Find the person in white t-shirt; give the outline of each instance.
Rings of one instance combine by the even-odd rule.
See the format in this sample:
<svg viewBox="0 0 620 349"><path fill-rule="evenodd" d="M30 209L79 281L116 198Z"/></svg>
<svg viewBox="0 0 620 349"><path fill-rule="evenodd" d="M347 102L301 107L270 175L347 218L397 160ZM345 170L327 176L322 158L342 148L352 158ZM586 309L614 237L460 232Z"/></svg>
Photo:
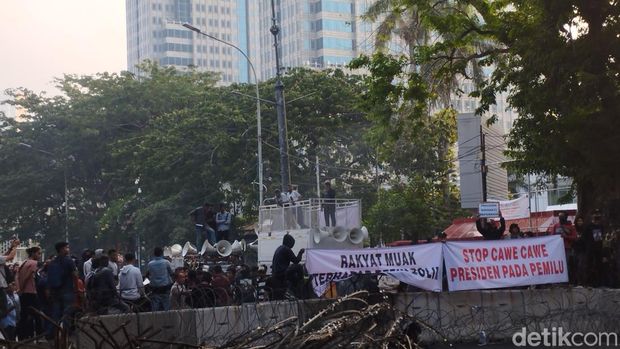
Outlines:
<svg viewBox="0 0 620 349"><path fill-rule="evenodd" d="M289 206L297 206L299 201L302 199L302 195L297 191L297 186L288 185L288 190L286 194L288 201ZM291 209L294 213L294 219L295 217L297 222L291 221L292 224L296 223L300 228L303 227L303 215L302 211L300 207L296 207Z"/></svg>

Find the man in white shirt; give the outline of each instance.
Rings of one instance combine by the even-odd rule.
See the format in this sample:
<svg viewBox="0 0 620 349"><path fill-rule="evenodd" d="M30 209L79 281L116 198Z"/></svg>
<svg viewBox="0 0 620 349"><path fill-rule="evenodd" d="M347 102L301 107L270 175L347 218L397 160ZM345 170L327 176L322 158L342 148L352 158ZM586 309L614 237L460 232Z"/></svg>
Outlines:
<svg viewBox="0 0 620 349"><path fill-rule="evenodd" d="M297 187L289 184L288 186L288 190L286 194L288 201L289 206L296 206L302 198L301 194L297 191ZM290 208L294 213L290 223L299 227L303 227L303 215L302 211L300 207ZM296 218L296 223L295 221Z"/></svg>
<svg viewBox="0 0 620 349"><path fill-rule="evenodd" d="M295 188L292 184L288 186L287 196L289 204L294 205L296 205L298 201L300 201L302 196L301 195L297 190L296 185Z"/></svg>

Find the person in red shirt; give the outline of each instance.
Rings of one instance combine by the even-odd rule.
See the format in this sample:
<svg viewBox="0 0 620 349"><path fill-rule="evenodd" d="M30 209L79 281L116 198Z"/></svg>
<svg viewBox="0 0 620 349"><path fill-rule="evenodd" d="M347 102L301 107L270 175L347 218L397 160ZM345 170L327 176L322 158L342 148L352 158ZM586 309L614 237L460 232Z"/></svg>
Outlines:
<svg viewBox="0 0 620 349"><path fill-rule="evenodd" d="M567 267L569 276L569 283L574 285L577 276L576 272L577 266L574 250L572 247L573 243L578 239L577 231L570 221L568 221L568 216L564 211L558 214L559 222L550 227L548 231L551 235L561 235L564 241L564 245L567 263Z"/></svg>
<svg viewBox="0 0 620 349"><path fill-rule="evenodd" d="M558 216L559 222L553 225L548 231L551 235L561 235L564 241L565 250L572 250L572 243L578 238L576 229L568 219L568 217L565 212L561 212Z"/></svg>

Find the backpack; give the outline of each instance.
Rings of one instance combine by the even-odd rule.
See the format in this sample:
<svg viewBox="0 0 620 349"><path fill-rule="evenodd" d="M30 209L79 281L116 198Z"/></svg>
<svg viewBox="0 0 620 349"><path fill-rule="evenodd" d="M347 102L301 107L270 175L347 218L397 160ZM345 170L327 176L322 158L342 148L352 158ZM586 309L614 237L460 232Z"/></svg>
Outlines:
<svg viewBox="0 0 620 349"><path fill-rule="evenodd" d="M47 273L47 284L48 288L53 289L57 289L63 286L64 279L64 273L63 266L61 260L57 257L48 264Z"/></svg>

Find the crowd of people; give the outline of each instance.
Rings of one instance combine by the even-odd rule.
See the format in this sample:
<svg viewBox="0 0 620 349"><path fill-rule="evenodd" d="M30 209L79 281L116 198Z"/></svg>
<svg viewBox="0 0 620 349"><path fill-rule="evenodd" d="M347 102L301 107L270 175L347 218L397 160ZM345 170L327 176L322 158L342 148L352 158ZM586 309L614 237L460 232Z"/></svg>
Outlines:
<svg viewBox="0 0 620 349"><path fill-rule="evenodd" d="M283 238L282 245L275 250L270 277L265 266L251 268L245 264L228 266L225 271L218 263L208 268L190 269L187 264L176 269L161 247L154 248L151 259L142 273L132 253L121 254L113 249L84 250L80 258L72 257L68 242L55 243L55 255L42 260L42 250L36 246L27 249L27 260L11 265L21 241L14 239L6 253L0 257L0 328L5 338L24 340L40 335L52 338L57 325L70 328L77 315L87 313L100 315L119 313L175 310L221 306L285 298L291 295L297 298L305 298L313 296L303 293L309 289L304 269L301 264L304 248L296 254L292 251L296 240L287 233ZM569 282L574 285L620 287L620 231L606 232L600 212L595 210L588 223L578 215L573 225L566 213L559 213L557 223L548 228L547 234L559 235L563 238L569 270ZM506 223L500 212L499 223L480 217L476 222L477 228L485 240L520 239L535 235L522 232L518 224L511 224L506 234ZM396 281L392 286L388 277L365 276L341 282L337 294L345 294L349 291L340 288L356 289L362 284L373 289L388 289L393 286L399 291L404 286ZM213 215L218 233L214 239L226 239L231 219L222 205L219 213ZM211 206L207 205L192 214L193 223L210 225ZM446 239L445 233L440 239Z"/></svg>
<svg viewBox="0 0 620 349"><path fill-rule="evenodd" d="M576 216L574 224L570 221L567 213L561 211L558 215L558 223L552 225L547 229L546 234L553 235L560 235L563 239L569 274L569 284L596 287L620 287L620 230L606 232L602 220L602 216L600 210L595 210L590 217L590 221L586 222L582 216ZM476 227L485 240L517 239L535 236L532 232L523 233L517 223L510 224L507 235L505 234L506 224L500 212L499 222L495 222L484 218L479 218L476 222Z"/></svg>
<svg viewBox="0 0 620 349"><path fill-rule="evenodd" d="M244 264L229 267L224 271L221 265L215 265L207 270L191 270L186 266L173 269L170 258L163 255L163 248L157 246L153 251L153 256L147 265L143 274L139 268L134 254L128 253L122 255L115 250L84 250L80 259L71 255L68 242L60 242L55 245L56 254L42 261L40 247L27 248L28 260L10 265L20 244L19 240L13 240L8 252L0 258L0 305L0 329L5 338L11 340L23 340L43 335L48 339L53 339L58 325L71 330L74 319L83 314L94 314L101 315L134 312L161 311L231 305L268 299L266 267L250 267Z"/></svg>

